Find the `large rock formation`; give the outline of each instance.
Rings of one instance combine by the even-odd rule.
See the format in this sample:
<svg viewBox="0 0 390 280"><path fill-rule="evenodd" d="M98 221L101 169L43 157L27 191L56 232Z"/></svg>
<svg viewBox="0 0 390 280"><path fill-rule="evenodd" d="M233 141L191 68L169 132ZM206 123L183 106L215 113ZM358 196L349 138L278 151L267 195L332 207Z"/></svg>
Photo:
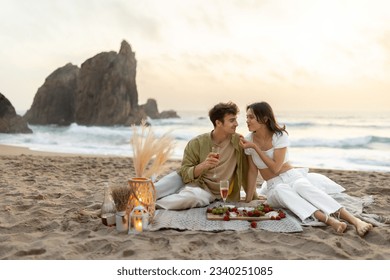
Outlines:
<svg viewBox="0 0 390 280"><path fill-rule="evenodd" d="M26 122L21 116L17 115L15 110L13 106L9 100L2 94L0 92L0 133L32 133L32 131L28 126Z"/></svg>
<svg viewBox="0 0 390 280"><path fill-rule="evenodd" d="M164 111L160 113L159 112L156 100L154 99L148 99L146 103L146 104L140 106L141 110L143 110L147 116L148 116L153 119L170 118L179 118L179 117L176 112L172 110Z"/></svg>
<svg viewBox="0 0 390 280"><path fill-rule="evenodd" d="M135 58L135 54L127 42L123 40L119 53L113 52L103 52L89 59L82 64L79 77L79 85L75 97L75 120L78 124L89 125L103 125L130 124L135 122L139 122L142 117L137 114L138 104L138 94L135 80L137 63Z"/></svg>
<svg viewBox="0 0 390 280"><path fill-rule="evenodd" d="M119 53L113 51L101 53L87 60L81 65L81 69L74 65L68 64L52 73L46 80L44 84L37 92L32 106L23 117L31 124L49 124L68 125L73 122L84 125L100 125L104 126L115 125L125 125L138 124L148 116L152 118L178 117L175 111L170 111L159 113L157 107L157 102L153 99L149 99L146 105L138 105L138 95L136 83L136 71L137 63L135 55L127 41L122 41Z"/></svg>
<svg viewBox="0 0 390 280"><path fill-rule="evenodd" d="M38 89L31 107L23 117L31 124L49 124L68 125L74 122L74 113L75 109L74 94L77 89L77 83L80 70L77 66L68 63L68 64L58 69L46 78L45 83Z"/></svg>

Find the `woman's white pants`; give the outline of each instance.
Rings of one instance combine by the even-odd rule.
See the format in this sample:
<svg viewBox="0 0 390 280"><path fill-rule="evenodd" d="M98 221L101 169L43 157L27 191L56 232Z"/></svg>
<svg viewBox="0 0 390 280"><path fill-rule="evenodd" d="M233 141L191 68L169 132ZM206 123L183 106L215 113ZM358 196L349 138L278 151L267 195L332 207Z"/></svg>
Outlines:
<svg viewBox="0 0 390 280"><path fill-rule="evenodd" d="M267 196L267 201L272 207L285 208L289 209L303 221L312 216L315 211L320 210L326 214L329 215L337 211L342 207L339 203L326 193L311 183L304 174L295 169L291 169L270 180L267 181L267 187L268 191Z"/></svg>

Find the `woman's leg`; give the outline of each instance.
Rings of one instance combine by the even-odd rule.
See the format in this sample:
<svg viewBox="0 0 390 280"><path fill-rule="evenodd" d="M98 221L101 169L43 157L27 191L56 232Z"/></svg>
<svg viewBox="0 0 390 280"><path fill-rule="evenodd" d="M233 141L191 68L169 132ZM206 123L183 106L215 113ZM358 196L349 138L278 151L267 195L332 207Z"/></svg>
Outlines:
<svg viewBox="0 0 390 280"><path fill-rule="evenodd" d="M286 208L292 211L296 215L303 221L310 217L314 212L318 210L311 204L296 193L290 185L282 183L274 187L268 192L267 197L267 203L273 207L277 207Z"/></svg>
<svg viewBox="0 0 390 280"><path fill-rule="evenodd" d="M306 178L302 177L294 181L292 185L294 190L302 197L324 213L329 215L339 210L342 206L333 198L326 193L315 186Z"/></svg>
<svg viewBox="0 0 390 280"><path fill-rule="evenodd" d="M347 228L347 224L336 219L330 216L323 213L322 211L318 210L315 212L314 213L314 217L318 220L332 227L338 234L342 234L346 229Z"/></svg>
<svg viewBox="0 0 390 280"><path fill-rule="evenodd" d="M364 221L363 221L358 218L354 216L344 208L341 208L334 214L337 215L337 218L342 219L348 222L354 226L358 235L362 237L369 231L373 228L373 225Z"/></svg>
<svg viewBox="0 0 390 280"><path fill-rule="evenodd" d="M293 186L297 193L307 200L319 209L321 209L322 214L319 214L322 219L322 215L323 215L337 213L337 218L342 219L353 225L356 229L357 233L361 236L363 236L374 227L372 225L359 219L351 214L344 208L335 200L330 196L321 190L314 186L305 178L300 178L294 182ZM345 226L340 227L339 227L338 223L343 223L329 216L328 221L333 228L338 232ZM323 222L325 220L315 217ZM346 229L346 224L345 227L343 231Z"/></svg>
<svg viewBox="0 0 390 280"><path fill-rule="evenodd" d="M313 215L316 219L332 227L337 233L342 234L347 227L347 223L341 222L334 218L317 209L310 203L299 195L295 191L292 187L287 184L280 184L275 187L269 194L267 202L274 207L281 207L286 208L290 210L295 214L303 221L309 217Z"/></svg>

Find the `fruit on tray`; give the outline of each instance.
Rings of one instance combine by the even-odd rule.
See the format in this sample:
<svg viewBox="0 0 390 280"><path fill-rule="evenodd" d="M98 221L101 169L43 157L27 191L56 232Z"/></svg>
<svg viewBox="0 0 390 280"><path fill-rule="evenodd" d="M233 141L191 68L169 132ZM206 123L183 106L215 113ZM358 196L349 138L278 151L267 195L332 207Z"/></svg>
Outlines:
<svg viewBox="0 0 390 280"><path fill-rule="evenodd" d="M275 210L271 205L262 203L254 207L245 207L227 206L221 205L207 208L207 213L210 213L214 215L218 215L223 216L225 221L230 220L230 217L259 217L264 216L268 213L274 211L279 215L274 215L269 218L272 220L279 220L285 218L286 214L281 210Z"/></svg>

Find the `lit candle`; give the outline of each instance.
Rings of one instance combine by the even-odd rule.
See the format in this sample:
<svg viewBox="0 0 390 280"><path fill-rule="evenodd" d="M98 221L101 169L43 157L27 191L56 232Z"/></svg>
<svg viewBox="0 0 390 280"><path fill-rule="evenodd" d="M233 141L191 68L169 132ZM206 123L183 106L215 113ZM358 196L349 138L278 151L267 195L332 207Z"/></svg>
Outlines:
<svg viewBox="0 0 390 280"><path fill-rule="evenodd" d="M142 218L140 218L136 217L135 219L135 223L134 227L137 232L141 232L143 231Z"/></svg>

